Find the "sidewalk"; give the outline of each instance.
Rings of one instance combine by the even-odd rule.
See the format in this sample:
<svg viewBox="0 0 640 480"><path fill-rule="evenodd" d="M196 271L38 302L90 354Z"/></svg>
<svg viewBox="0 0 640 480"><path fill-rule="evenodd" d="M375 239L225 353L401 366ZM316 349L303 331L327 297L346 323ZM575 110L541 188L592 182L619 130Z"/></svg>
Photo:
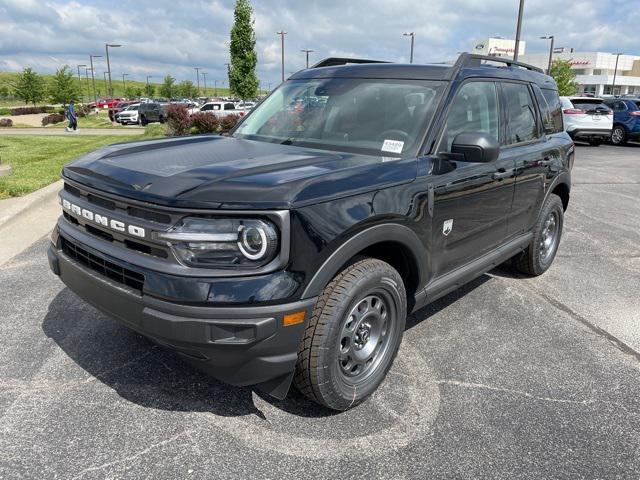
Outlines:
<svg viewBox="0 0 640 480"><path fill-rule="evenodd" d="M5 135L51 135L55 136L62 135L77 135L90 136L94 135L103 136L134 136L144 134L145 130L144 128L115 128L111 129L107 128L91 128L80 129L75 132L68 132L63 128L0 128L0 136Z"/></svg>

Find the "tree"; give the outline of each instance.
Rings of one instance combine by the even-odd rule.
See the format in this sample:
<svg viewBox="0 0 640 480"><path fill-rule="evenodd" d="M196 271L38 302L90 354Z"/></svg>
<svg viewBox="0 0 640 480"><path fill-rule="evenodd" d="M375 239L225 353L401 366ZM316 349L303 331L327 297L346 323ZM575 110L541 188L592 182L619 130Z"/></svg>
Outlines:
<svg viewBox="0 0 640 480"><path fill-rule="evenodd" d="M0 99L5 99L9 97L9 90L7 86L3 86L1 87L0 88Z"/></svg>
<svg viewBox="0 0 640 480"><path fill-rule="evenodd" d="M43 100L45 95L45 86L43 78L31 69L28 67L23 69L23 72L18 75L18 79L14 87L15 95L26 103L31 103L35 106L37 102Z"/></svg>
<svg viewBox="0 0 640 480"><path fill-rule="evenodd" d="M147 84L144 88L144 94L148 97L150 98L154 96L155 94L155 86L151 84Z"/></svg>
<svg viewBox="0 0 640 480"><path fill-rule="evenodd" d="M191 80L187 80L180 82L177 87L177 91L179 96L186 98L193 98L197 96L198 92L196 87Z"/></svg>
<svg viewBox="0 0 640 480"><path fill-rule="evenodd" d="M567 61L561 60L554 60L551 67L550 74L556 82L558 87L558 92L560 96L567 96L574 95L577 90L577 85L575 79L575 74L571 68L571 64Z"/></svg>
<svg viewBox="0 0 640 480"><path fill-rule="evenodd" d="M231 30L230 37L230 58L229 83L230 89L234 94L243 99L252 98L256 96L259 82L256 75L257 55L255 46L256 41L252 17L253 10L249 0L237 0L234 12L234 24Z"/></svg>
<svg viewBox="0 0 640 480"><path fill-rule="evenodd" d="M169 75L165 75L163 83L160 87L160 95L168 99L174 98L177 92L175 83L175 79Z"/></svg>
<svg viewBox="0 0 640 480"><path fill-rule="evenodd" d="M68 65L65 65L58 69L52 79L49 86L49 97L53 103L68 104L71 100L78 101L80 97L80 93L78 85L73 73Z"/></svg>

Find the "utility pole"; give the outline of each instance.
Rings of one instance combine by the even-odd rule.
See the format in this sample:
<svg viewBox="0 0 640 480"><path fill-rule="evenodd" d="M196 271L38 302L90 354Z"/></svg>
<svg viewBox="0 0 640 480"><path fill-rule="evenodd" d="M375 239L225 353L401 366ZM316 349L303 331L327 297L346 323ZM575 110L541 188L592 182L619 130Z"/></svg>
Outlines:
<svg viewBox="0 0 640 480"><path fill-rule="evenodd" d="M87 92L87 99L89 102L91 94L90 93L89 81L88 72L90 69L91 68L87 67L85 69L86 82Z"/></svg>
<svg viewBox="0 0 640 480"><path fill-rule="evenodd" d="M550 41L550 47L548 64L547 75L550 75L551 68L552 66L552 57L554 49L554 36L552 35L550 36L544 36L539 38L544 39L549 39Z"/></svg>
<svg viewBox="0 0 640 480"><path fill-rule="evenodd" d="M524 0L519 0L519 7L517 23L516 37L515 42L515 46L513 60L516 61L518 60L519 51L520 37L521 37L522 21L524 6Z"/></svg>
<svg viewBox="0 0 640 480"><path fill-rule="evenodd" d="M230 63L226 63L224 64L227 68L227 79L229 87L229 94L230 92ZM222 81L222 85L224 86L224 81Z"/></svg>
<svg viewBox="0 0 640 480"><path fill-rule="evenodd" d="M94 97L94 101L97 107L97 97L95 83L95 76L93 64L93 58L100 58L103 56L99 55L90 55L90 61L92 76L92 81Z"/></svg>
<svg viewBox="0 0 640 480"><path fill-rule="evenodd" d="M414 46L415 34L414 32L410 32L408 33L403 33L403 36L407 36L411 37L410 57L410 61L409 63L413 64L414 50Z"/></svg>
<svg viewBox="0 0 640 480"><path fill-rule="evenodd" d="M105 88L105 96L109 96L108 93L107 73L106 71L103 71L103 80Z"/></svg>
<svg viewBox="0 0 640 480"><path fill-rule="evenodd" d="M214 97L217 97L217 82L219 81L215 80L214 81Z"/></svg>
<svg viewBox="0 0 640 480"><path fill-rule="evenodd" d="M109 81L108 90L109 92L107 96L108 96L112 98L113 97L113 93L112 82L110 65L109 54L109 48L118 48L122 46L119 44L110 44L106 43L105 46L108 71Z"/></svg>
<svg viewBox="0 0 640 480"><path fill-rule="evenodd" d="M282 30L276 33L276 34L281 36L281 79L283 83L285 80L285 75L284 54L284 37L287 33L286 31Z"/></svg>
<svg viewBox="0 0 640 480"><path fill-rule="evenodd" d="M300 51L306 54L306 69L309 69L309 53L311 53L315 51L313 50L307 49L303 49Z"/></svg>
<svg viewBox="0 0 640 480"><path fill-rule="evenodd" d="M123 88L123 96L125 95L126 89L126 82L125 77L130 75L126 73L124 73L122 74Z"/></svg>
<svg viewBox="0 0 640 480"><path fill-rule="evenodd" d="M81 76L80 71L80 67L87 67L87 65L83 64L79 65L77 65L77 70L79 83L80 91L82 91ZM83 102L84 104L84 99L83 97ZM84 94L82 96L84 97Z"/></svg>
<svg viewBox="0 0 640 480"><path fill-rule="evenodd" d="M201 74L203 77L204 91L204 95L206 98L207 94L206 79L207 72L202 72Z"/></svg>
<svg viewBox="0 0 640 480"><path fill-rule="evenodd" d="M611 91L611 96L612 94L615 98L615 84L616 80L619 57L619 56L623 54L622 52L618 53L614 53L613 55L616 55L616 60L615 64L613 81Z"/></svg>
<svg viewBox="0 0 640 480"><path fill-rule="evenodd" d="M200 71L201 67L194 67L194 70L196 70L197 81L197 85L198 95L200 95Z"/></svg>

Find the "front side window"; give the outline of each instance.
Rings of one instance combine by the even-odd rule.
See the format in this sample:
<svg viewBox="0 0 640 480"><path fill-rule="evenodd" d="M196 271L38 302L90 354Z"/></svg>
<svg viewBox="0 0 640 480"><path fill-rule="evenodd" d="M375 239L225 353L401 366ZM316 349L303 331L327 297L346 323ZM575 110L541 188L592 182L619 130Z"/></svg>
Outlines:
<svg viewBox="0 0 640 480"><path fill-rule="evenodd" d="M416 154L421 142L427 124L432 117L436 105L445 84L440 81L343 78L319 78L311 79L289 80L253 109L232 135L241 138L278 143L300 145L324 149L349 151L393 157L402 157Z"/></svg>
<svg viewBox="0 0 640 480"><path fill-rule="evenodd" d="M506 144L508 145L531 141L536 139L539 135L534 104L527 84L513 83L503 83L503 90L505 101L505 107L507 127L507 133Z"/></svg>
<svg viewBox="0 0 640 480"><path fill-rule="evenodd" d="M455 96L448 113L440 150L449 152L454 139L458 134L470 132L489 134L499 141L498 98L496 84L492 82L471 82L462 86Z"/></svg>

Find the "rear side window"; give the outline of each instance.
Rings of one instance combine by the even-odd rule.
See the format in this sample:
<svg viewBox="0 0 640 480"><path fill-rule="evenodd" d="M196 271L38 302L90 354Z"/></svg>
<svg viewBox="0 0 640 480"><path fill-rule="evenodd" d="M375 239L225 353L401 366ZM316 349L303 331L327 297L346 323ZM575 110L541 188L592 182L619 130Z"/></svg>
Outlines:
<svg viewBox="0 0 640 480"><path fill-rule="evenodd" d="M473 132L489 134L498 140L499 123L498 118L498 100L495 82L469 82L461 87L452 103L447 116L447 121L441 146L450 152L452 143L456 135L460 133Z"/></svg>
<svg viewBox="0 0 640 480"><path fill-rule="evenodd" d="M551 123L553 126L553 133L561 133L564 129L562 111L562 104L556 90L545 89L541 89L542 94L546 103L548 109L548 113ZM541 111L543 107L541 104Z"/></svg>
<svg viewBox="0 0 640 480"><path fill-rule="evenodd" d="M503 83L503 89L505 101L505 107L507 126L506 144L508 145L531 141L536 139L539 135L538 126L536 120L535 107L528 86L524 84L514 83Z"/></svg>

